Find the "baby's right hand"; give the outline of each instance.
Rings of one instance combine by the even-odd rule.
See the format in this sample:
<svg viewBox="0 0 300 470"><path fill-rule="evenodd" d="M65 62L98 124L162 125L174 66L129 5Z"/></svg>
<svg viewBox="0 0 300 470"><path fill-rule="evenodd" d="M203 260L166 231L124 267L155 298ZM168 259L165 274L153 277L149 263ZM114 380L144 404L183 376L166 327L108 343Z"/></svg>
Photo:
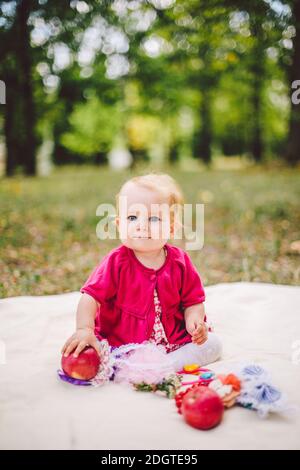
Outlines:
<svg viewBox="0 0 300 470"><path fill-rule="evenodd" d="M100 351L99 344L95 335L91 328L79 328L66 342L62 348L61 353L67 356L75 349L74 356L77 357L82 350L87 346L92 346L97 352L100 357Z"/></svg>

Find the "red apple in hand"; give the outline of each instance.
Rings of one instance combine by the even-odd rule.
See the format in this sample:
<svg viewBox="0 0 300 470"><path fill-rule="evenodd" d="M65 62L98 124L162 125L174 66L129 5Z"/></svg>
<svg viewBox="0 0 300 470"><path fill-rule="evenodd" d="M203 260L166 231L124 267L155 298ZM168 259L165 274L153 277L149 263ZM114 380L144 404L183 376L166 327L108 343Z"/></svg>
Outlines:
<svg viewBox="0 0 300 470"><path fill-rule="evenodd" d="M186 422L190 425L198 429L207 430L219 424L223 416L224 408L222 400L215 391L205 386L200 386L187 392L182 401L181 411Z"/></svg>
<svg viewBox="0 0 300 470"><path fill-rule="evenodd" d="M100 363L100 359L98 354L94 348L90 347L86 347L76 358L73 353L69 354L67 357L63 356L62 357L61 363L63 371L69 376L76 379L85 380L89 380L96 376Z"/></svg>

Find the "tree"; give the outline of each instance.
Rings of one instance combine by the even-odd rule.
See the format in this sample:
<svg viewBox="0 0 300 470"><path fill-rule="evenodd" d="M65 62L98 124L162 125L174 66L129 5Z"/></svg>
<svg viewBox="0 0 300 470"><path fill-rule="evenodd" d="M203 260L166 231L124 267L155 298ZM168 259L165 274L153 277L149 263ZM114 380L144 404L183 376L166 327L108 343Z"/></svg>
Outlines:
<svg viewBox="0 0 300 470"><path fill-rule="evenodd" d="M92 0L88 4L84 2L63 2L59 0L44 1L34 0L22 0L8 1L0 1L0 9L2 16L2 20L0 28L0 73L6 83L6 104L4 108L4 130L7 159L6 160L6 171L7 177L13 175L19 165L26 175L34 175L36 171L36 154L38 142L37 133L37 118L35 97L38 93L38 81L34 80L35 68L39 61L49 64L49 69L53 70L53 59L49 54L50 47L58 43L65 43L73 53L78 52L81 43L80 36L98 13L111 17L111 12L104 3ZM34 28L35 21L40 21L47 31L45 39L40 45L32 43L31 33ZM84 14L77 7L77 3L87 5ZM41 109L43 107L42 103L38 103ZM39 82L40 89L44 86Z"/></svg>
<svg viewBox="0 0 300 470"><path fill-rule="evenodd" d="M268 69L267 52L268 48L277 46L281 36L282 25L280 16L273 9L269 2L262 0L254 0L250 2L246 0L229 0L228 3L233 13L244 18L242 27L249 31L249 37L244 38L247 45L247 51L239 65L245 68L248 76L249 92L249 122L245 124L248 128L248 149L250 154L256 162L260 162L263 158L265 153L264 117L264 109L265 105L264 100L265 90L268 77Z"/></svg>
<svg viewBox="0 0 300 470"><path fill-rule="evenodd" d="M300 105L292 101L291 107L289 128L287 144L285 154L285 159L290 165L294 165L300 161ZM295 81L300 79L300 0L294 0L290 2L292 13L292 22L295 28L295 34L293 42L293 50L292 61L288 75L290 87L292 91L292 86Z"/></svg>
<svg viewBox="0 0 300 470"><path fill-rule="evenodd" d="M33 4L31 0L26 1L21 1L16 3L16 9L14 18L9 29L1 33L2 44L0 53L1 61L5 60L6 66L3 71L4 80L6 84L7 96L6 104L4 108L5 118L5 130L7 154L6 171L7 177L12 175L18 163L22 163L26 174L31 175L35 174L36 168L36 162L35 158L36 150L36 141L34 133L35 121L35 116L32 85L32 65L30 49L30 33L28 23L29 17Z"/></svg>
<svg viewBox="0 0 300 470"><path fill-rule="evenodd" d="M249 22L252 41L250 64L249 68L251 76L251 95L252 117L252 125L250 141L250 151L255 161L259 163L262 159L264 150L264 145L262 131L262 125L263 91L265 79L265 56L266 44L264 32L262 25L263 20L266 16L266 9L261 1L261 0L254 2L255 6L251 1L251 8L253 8L249 15Z"/></svg>
<svg viewBox="0 0 300 470"><path fill-rule="evenodd" d="M223 35L229 29L224 17L226 10L222 4L216 0L183 0L177 7L157 11L157 19L145 34L144 43L147 38L161 44L161 53L153 58L139 52L137 43L137 53L133 57L138 66L136 76L143 85L143 94L151 98L159 98L163 104L160 113L165 123L165 116L178 115L182 107L189 106L195 111L195 127L192 145L195 158L202 160L206 163L210 162L213 137L212 110L213 91L217 86L224 68L216 56L216 51L223 39ZM176 155L179 145L178 132L171 146L172 155ZM176 161L177 157L169 160ZM137 41L141 44L141 37Z"/></svg>

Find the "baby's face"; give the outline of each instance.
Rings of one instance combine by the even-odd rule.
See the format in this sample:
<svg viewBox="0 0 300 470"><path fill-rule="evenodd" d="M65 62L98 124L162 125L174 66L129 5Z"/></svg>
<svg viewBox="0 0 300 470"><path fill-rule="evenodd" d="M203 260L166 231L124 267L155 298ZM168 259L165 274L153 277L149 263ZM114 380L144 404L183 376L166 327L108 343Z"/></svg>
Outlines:
<svg viewBox="0 0 300 470"><path fill-rule="evenodd" d="M145 252L161 249L169 239L170 235L169 226L170 210L167 198L165 198L160 194L151 189L145 188L129 181L122 189L119 200L119 215L116 220L120 235L121 242L127 247L136 251Z"/></svg>

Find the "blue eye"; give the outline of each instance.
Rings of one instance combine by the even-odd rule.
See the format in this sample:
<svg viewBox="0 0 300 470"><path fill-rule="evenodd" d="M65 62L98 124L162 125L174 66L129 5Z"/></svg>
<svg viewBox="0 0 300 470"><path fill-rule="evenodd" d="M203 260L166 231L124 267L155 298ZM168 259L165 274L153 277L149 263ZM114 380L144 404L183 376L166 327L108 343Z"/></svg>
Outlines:
<svg viewBox="0 0 300 470"><path fill-rule="evenodd" d="M154 222L160 221L161 219L157 216L151 216L150 218L149 216L149 221Z"/></svg>
<svg viewBox="0 0 300 470"><path fill-rule="evenodd" d="M130 215L126 218L131 221L132 221L137 219L138 218L134 215Z"/></svg>

